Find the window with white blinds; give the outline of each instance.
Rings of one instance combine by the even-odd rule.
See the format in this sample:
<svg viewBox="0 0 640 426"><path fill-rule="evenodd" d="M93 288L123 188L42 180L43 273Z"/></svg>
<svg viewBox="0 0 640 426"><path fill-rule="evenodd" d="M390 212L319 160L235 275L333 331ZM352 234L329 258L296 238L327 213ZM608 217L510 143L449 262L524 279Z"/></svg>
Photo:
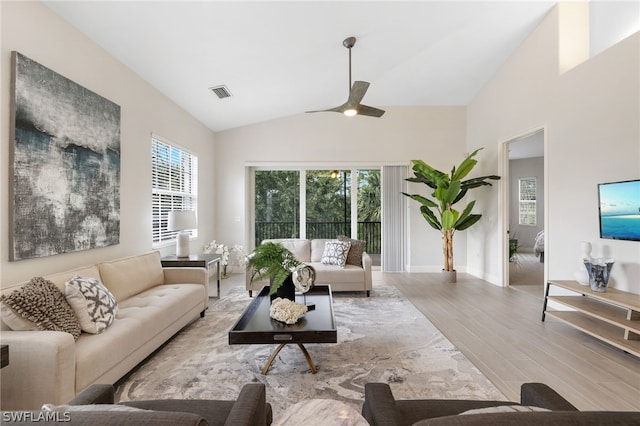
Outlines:
<svg viewBox="0 0 640 426"><path fill-rule="evenodd" d="M159 245L175 239L177 232L167 230L168 220L168 213L173 210L197 210L197 156L154 136L151 141L152 151L152 224L153 246ZM190 231L192 236L196 236L198 229Z"/></svg>
<svg viewBox="0 0 640 426"><path fill-rule="evenodd" d="M536 211L537 207L536 203L537 199L537 181L535 177L519 178L519 225L536 225L537 220L536 215Z"/></svg>

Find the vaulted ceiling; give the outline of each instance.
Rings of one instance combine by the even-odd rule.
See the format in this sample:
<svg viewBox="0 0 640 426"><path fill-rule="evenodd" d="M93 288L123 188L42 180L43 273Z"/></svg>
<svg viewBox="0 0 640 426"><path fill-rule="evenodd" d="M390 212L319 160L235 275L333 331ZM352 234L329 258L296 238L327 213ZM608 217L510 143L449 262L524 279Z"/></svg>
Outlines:
<svg viewBox="0 0 640 426"><path fill-rule="evenodd" d="M346 101L349 92L348 51L341 43L349 35L358 39L352 51L353 79L372 83L362 103L381 108L392 106L467 105L498 68L537 25L556 2L546 1L409 1L281 1L136 1L45 1L46 5L215 132L308 111L338 106ZM233 96L221 100L208 89L224 84ZM363 120L379 120L371 117L354 117Z"/></svg>

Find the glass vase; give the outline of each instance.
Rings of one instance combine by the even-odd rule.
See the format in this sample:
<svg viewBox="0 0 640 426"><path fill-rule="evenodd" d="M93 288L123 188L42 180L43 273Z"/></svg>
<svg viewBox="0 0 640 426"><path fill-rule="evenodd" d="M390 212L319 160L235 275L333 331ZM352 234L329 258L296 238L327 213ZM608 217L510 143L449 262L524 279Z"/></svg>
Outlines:
<svg viewBox="0 0 640 426"><path fill-rule="evenodd" d="M592 261L585 260L584 264L589 275L589 284L592 291L601 292L606 292L611 270L614 263L614 259L595 259Z"/></svg>

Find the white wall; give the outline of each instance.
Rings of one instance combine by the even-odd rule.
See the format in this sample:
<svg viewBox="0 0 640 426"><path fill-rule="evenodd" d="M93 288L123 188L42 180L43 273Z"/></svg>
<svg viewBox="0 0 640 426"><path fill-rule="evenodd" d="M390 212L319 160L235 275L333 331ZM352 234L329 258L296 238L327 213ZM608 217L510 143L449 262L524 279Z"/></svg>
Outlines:
<svg viewBox="0 0 640 426"><path fill-rule="evenodd" d="M382 118L360 117L348 118L336 113L303 114L217 133L216 138L216 229L216 239L227 244L239 243L248 246L251 236L247 235L245 195L249 182L245 181L245 165L249 163L306 164L403 163L408 165L412 159L423 159L435 167L448 171L464 159L466 110L462 107L385 107L387 112ZM413 270L439 270L443 267L440 234L429 227L420 214L417 203L410 201L409 233L410 261ZM455 237L455 263L463 268L466 263L466 234L462 232ZM424 191L421 187L411 185L410 192Z"/></svg>
<svg viewBox="0 0 640 426"><path fill-rule="evenodd" d="M32 277L96 262L152 250L151 215L150 137L153 132L175 142L196 153L200 160L199 239L192 242L192 247L199 250L213 235L214 209L212 189L215 182L212 167L214 160L213 133L80 33L39 2L0 2L1 34L0 81L2 103L0 107L1 142L0 155L0 282L3 288ZM120 244L104 248L9 263L9 178L10 127L9 119L11 68L11 52L17 51L121 106L121 186L120 215L121 225ZM174 247L168 247L164 251L169 254Z"/></svg>
<svg viewBox="0 0 640 426"><path fill-rule="evenodd" d="M636 33L560 76L558 72L558 36L559 16L557 6L491 80L468 107L468 147L491 146L489 156L498 158L501 142L545 125L547 173L546 179L547 203L546 234L548 247L545 255L550 279L572 279L580 252L580 241L590 241L593 245L593 256L610 255L618 260L612 271L611 286L640 294L640 244L636 242L604 240L598 238L597 183L638 178L640 174L640 100L639 74L640 33ZM501 234L494 229L480 228L470 230L468 248L469 269L482 273L497 283L502 281L501 264L486 261L501 253ZM499 203L493 193L482 204L493 215Z"/></svg>

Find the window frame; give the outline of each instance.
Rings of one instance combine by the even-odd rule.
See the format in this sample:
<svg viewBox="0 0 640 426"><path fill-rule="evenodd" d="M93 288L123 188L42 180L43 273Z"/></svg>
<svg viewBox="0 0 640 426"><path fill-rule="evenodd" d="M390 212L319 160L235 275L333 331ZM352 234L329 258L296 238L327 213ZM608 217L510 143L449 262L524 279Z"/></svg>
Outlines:
<svg viewBox="0 0 640 426"><path fill-rule="evenodd" d="M173 210L194 210L197 217L198 193L198 159L197 154L177 144L152 133L151 140L151 167L152 227L152 247L155 248L175 243L178 232L167 230L169 212ZM169 165L167 173L161 174L159 161L161 150ZM198 228L188 231L191 238L197 238ZM176 167L171 166L172 162Z"/></svg>
<svg viewBox="0 0 640 426"><path fill-rule="evenodd" d="M537 188L537 177L522 177L518 179L518 224L521 226L537 226L537 197L538 193ZM523 199L523 184L529 182L533 187L533 189L528 191L534 193L531 195L524 194L527 198Z"/></svg>

